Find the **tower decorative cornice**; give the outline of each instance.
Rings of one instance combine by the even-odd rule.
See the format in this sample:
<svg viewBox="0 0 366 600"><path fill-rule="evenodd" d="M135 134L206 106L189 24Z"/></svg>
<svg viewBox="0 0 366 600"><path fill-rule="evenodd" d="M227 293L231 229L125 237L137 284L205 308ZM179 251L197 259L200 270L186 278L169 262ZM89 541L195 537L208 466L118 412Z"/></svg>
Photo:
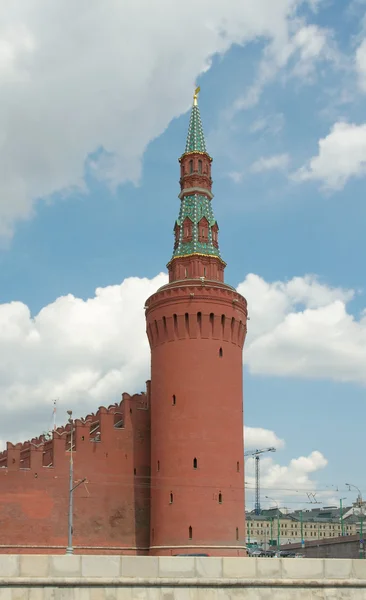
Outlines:
<svg viewBox="0 0 366 600"><path fill-rule="evenodd" d="M205 138L198 103L199 86L197 87L194 94L186 142L185 151L179 160L181 171L180 184L181 190L179 197L181 201L179 216L175 223L174 231L175 239L173 254L168 266L171 281L187 278L197 279L203 277L218 281L223 281L223 271L226 263L221 259L218 241L218 225L213 212L211 201L213 197L212 190L211 165L212 159L207 152Z"/></svg>

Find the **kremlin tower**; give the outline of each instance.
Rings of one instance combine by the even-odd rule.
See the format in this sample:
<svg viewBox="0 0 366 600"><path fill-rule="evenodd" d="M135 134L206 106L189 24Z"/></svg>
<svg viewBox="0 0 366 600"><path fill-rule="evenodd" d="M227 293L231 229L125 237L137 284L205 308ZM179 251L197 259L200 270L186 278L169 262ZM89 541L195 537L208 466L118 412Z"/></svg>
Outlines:
<svg viewBox="0 0 366 600"><path fill-rule="evenodd" d="M108 399L95 411L56 428L47 436L43 434L16 445L8 441L6 450L0 453L0 519L2 539L0 553L68 553L88 554L161 555L201 554L213 556L245 556L244 460L243 441L242 355L246 331L247 301L224 281L225 262L221 258L218 238L219 230L212 208L211 156L207 153L197 100L198 88L194 98L185 150L180 159L180 211L174 226L174 249L168 265L169 281L145 302L147 333L151 349L151 381L147 382L146 393L134 394L123 393L120 401L110 405ZM70 472L76 484L70 504ZM73 512L73 526L71 532L67 526L71 507Z"/></svg>
<svg viewBox="0 0 366 600"><path fill-rule="evenodd" d="M172 257L168 264L169 282L146 301L147 333L151 349L151 479L150 555L206 554L220 556L245 556L244 464L243 429L242 352L246 333L247 301L224 281L225 264L220 255L218 236L219 230L212 208L211 158L206 148L197 99L199 87L194 98L185 150L180 159L180 211L174 226L174 247Z"/></svg>

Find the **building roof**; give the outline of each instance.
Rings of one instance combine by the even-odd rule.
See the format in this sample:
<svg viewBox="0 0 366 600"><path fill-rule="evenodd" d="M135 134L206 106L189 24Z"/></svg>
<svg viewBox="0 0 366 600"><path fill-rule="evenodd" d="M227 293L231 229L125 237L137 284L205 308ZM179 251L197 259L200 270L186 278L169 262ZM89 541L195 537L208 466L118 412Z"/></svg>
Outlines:
<svg viewBox="0 0 366 600"><path fill-rule="evenodd" d="M179 228L173 253L172 259L193 255L200 255L219 258L223 263L220 254L217 238L218 226L213 211L211 201L212 194L205 188L210 173L195 172L194 176L203 181L202 185L196 184L188 189L181 192L181 202L179 215L174 227ZM186 146L184 155L197 152L207 154L204 136L197 99L199 88L197 88L194 98L189 124ZM204 226L207 235L203 238L200 232ZM186 227L190 228L191 234L187 240Z"/></svg>
<svg viewBox="0 0 366 600"><path fill-rule="evenodd" d="M334 507L328 508L317 508L309 510L296 510L291 513L284 514L279 510L279 515L281 519L286 519L300 522L302 517L303 522L318 523L339 523L341 515L340 508ZM254 511L252 512L246 513L246 519L250 521L267 521L272 518L277 517L277 508L262 510L260 515L256 515ZM356 523L360 520L357 514L353 514L344 519L348 523ZM351 510L350 507L344 507L342 511L343 518Z"/></svg>
<svg viewBox="0 0 366 600"><path fill-rule="evenodd" d="M190 153L197 152L206 153L206 147L203 129L201 120L200 113L197 101L197 91L194 97L194 103L191 112L188 132L185 150L185 153Z"/></svg>

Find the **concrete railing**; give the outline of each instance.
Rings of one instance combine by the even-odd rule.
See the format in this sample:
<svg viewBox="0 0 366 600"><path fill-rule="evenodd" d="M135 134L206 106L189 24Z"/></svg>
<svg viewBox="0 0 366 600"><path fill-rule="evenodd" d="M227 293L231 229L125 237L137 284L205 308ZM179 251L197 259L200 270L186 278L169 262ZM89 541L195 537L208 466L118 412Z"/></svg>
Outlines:
<svg viewBox="0 0 366 600"><path fill-rule="evenodd" d="M0 555L0 600L17 600L21 598L34 600L63 599L78 600L78 588L83 588L83 600L93 600L98 587L98 600L113 598L159 600L191 599L204 600L254 599L269 598L273 600L307 600L324 598L362 600L366 599L366 561L346 559L303 559L184 557L88 556L42 555Z"/></svg>

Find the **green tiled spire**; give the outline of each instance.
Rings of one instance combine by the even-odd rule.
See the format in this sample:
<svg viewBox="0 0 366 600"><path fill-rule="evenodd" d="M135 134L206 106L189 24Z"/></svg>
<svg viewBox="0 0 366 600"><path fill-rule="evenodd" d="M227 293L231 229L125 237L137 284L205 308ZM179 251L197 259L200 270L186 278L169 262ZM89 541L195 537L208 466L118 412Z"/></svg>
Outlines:
<svg viewBox="0 0 366 600"><path fill-rule="evenodd" d="M197 87L194 97L194 101L191 113L188 132L187 140L186 144L185 153L196 152L206 152L206 148L202 124L200 114L199 108L197 102L197 95L200 90Z"/></svg>

